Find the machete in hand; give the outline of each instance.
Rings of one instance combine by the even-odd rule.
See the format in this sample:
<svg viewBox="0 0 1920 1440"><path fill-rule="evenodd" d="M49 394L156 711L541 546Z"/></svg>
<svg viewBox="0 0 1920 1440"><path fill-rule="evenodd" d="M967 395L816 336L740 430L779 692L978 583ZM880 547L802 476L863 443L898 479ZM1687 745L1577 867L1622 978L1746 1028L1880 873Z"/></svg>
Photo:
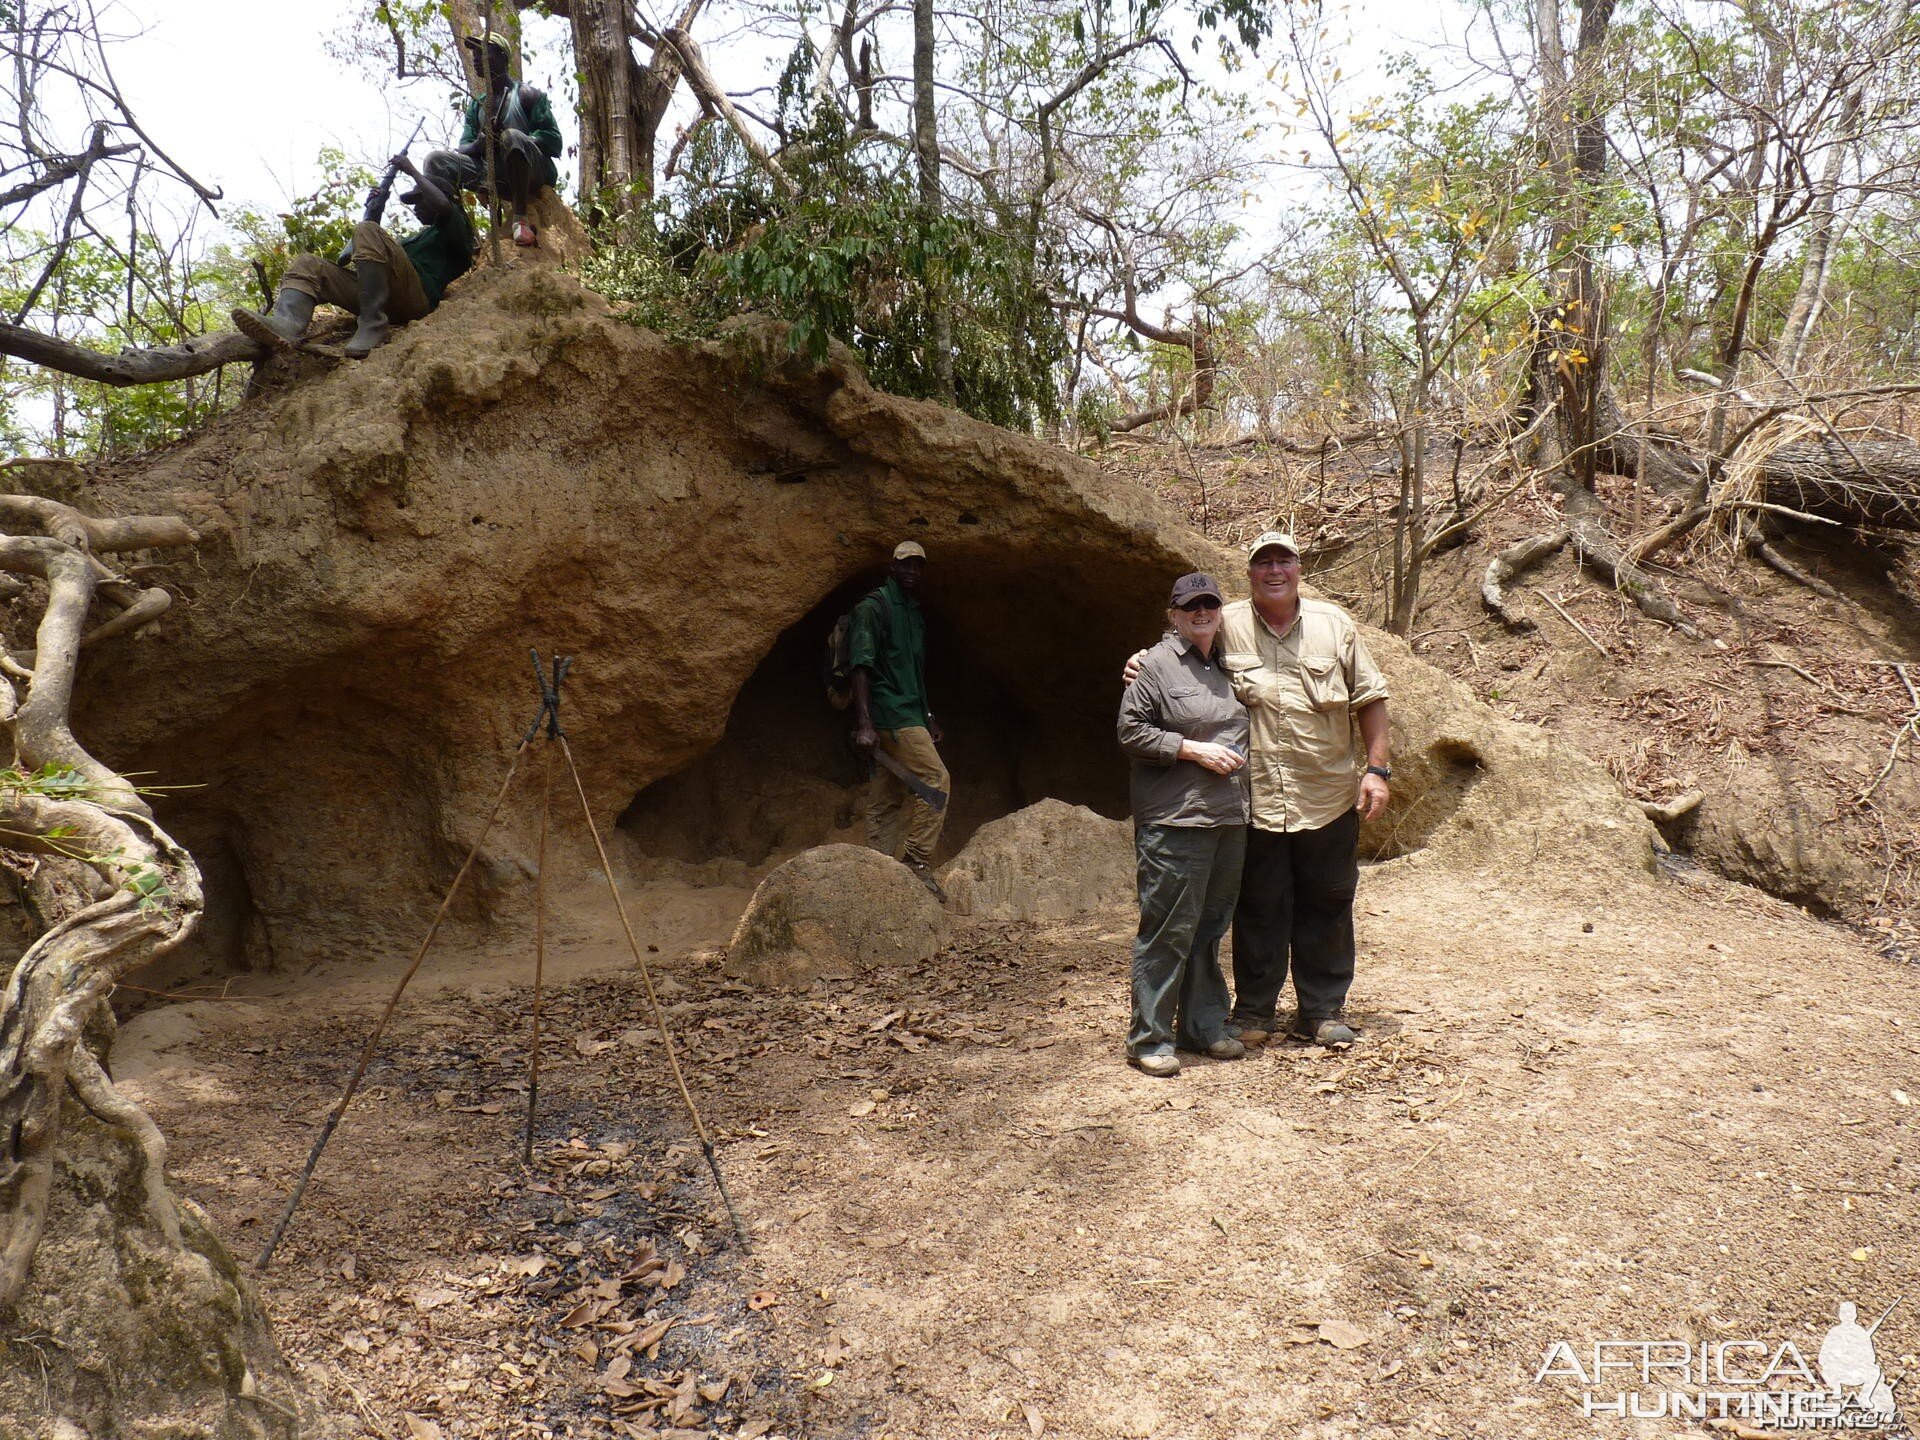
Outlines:
<svg viewBox="0 0 1920 1440"><path fill-rule="evenodd" d="M923 801L936 813L942 813L947 805L948 796L911 773L893 756L876 745L872 751L874 759L898 778L914 794Z"/></svg>

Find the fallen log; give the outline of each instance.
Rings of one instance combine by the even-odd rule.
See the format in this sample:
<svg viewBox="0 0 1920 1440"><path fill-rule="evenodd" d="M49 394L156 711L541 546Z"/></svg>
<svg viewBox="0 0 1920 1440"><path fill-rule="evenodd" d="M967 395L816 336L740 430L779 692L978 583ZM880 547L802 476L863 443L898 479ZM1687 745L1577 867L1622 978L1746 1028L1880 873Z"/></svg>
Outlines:
<svg viewBox="0 0 1920 1440"><path fill-rule="evenodd" d="M1844 444L1829 436L1782 446L1767 457L1763 472L1763 497L1767 503L1833 521L1920 532L1920 446L1906 440L1850 439Z"/></svg>

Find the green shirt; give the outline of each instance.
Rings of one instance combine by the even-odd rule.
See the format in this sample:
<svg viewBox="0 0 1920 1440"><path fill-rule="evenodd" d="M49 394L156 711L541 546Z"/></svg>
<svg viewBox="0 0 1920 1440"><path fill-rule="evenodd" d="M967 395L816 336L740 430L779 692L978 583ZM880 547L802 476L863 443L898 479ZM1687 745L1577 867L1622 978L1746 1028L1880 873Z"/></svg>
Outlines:
<svg viewBox="0 0 1920 1440"><path fill-rule="evenodd" d="M892 730L927 725L929 716L925 678L925 622L918 603L904 593L891 578L880 590L862 600L854 609L850 635L850 663L869 672L869 714L875 729Z"/></svg>
<svg viewBox="0 0 1920 1440"><path fill-rule="evenodd" d="M538 177L538 183L553 186L557 183L558 170L554 162L563 152L563 140L549 101L544 92L532 86L516 83L507 87L503 111L503 128L519 130L528 135L547 159L543 176ZM463 148L480 137L480 119L484 97L475 96L468 99L460 144Z"/></svg>
<svg viewBox="0 0 1920 1440"><path fill-rule="evenodd" d="M465 211L456 198L449 214L440 221L426 226L400 242L418 274L430 307L437 307L448 284L469 270L474 252L474 236Z"/></svg>

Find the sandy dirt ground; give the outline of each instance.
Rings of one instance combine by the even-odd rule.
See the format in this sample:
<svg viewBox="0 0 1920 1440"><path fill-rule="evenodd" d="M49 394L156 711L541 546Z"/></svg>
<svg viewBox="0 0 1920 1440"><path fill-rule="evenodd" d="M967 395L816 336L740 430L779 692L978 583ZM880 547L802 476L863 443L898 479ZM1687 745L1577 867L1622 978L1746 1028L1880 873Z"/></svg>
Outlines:
<svg viewBox="0 0 1920 1440"><path fill-rule="evenodd" d="M658 955L670 1020L754 1252L740 1254L665 1068L638 978L611 944L610 916L578 894L559 926L566 976L549 995L535 1163L520 1164L530 1000L525 952L446 956L407 1002L262 1289L290 1358L354 1436L406 1437L681 1435L831 1437L1700 1436L1741 1432L1698 1422L1584 1417L1584 1393L1609 1401L1637 1380L1535 1379L1556 1340L1588 1359L1601 1339L1792 1342L1811 1364L1842 1300L1871 1318L1899 1299L1875 1337L1881 1365L1920 1408L1920 1156L1920 973L1777 901L1686 868L1600 892L1560 889L1550 874L1508 884L1401 863L1369 871L1360 898L1359 1044L1343 1054L1291 1044L1153 1081L1122 1065L1128 913L1046 928L970 925L928 966L792 992L756 993L723 978L714 951ZM377 1009L379 984L353 983L155 1013L126 1038L127 1086L172 1137L177 1190L204 1205L239 1254L257 1250Z"/></svg>

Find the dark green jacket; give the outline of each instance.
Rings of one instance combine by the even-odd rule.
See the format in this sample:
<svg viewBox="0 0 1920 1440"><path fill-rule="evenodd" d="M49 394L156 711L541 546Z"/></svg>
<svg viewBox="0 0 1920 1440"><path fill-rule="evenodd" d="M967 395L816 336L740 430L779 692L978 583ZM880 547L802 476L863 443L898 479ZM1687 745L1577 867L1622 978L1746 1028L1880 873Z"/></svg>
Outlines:
<svg viewBox="0 0 1920 1440"><path fill-rule="evenodd" d="M905 594L891 578L880 590L862 600L854 609L850 631L849 656L852 666L869 671L869 714L875 729L890 730L927 725L929 716L925 675L925 620L917 602Z"/></svg>
<svg viewBox="0 0 1920 1440"><path fill-rule="evenodd" d="M507 88L502 128L519 130L530 136L546 159L545 172L538 182L550 186L556 185L558 173L555 161L563 152L563 141L549 101L544 92L535 87L516 82ZM469 145L480 136L480 119L483 96L468 99L460 146Z"/></svg>
<svg viewBox="0 0 1920 1440"><path fill-rule="evenodd" d="M437 223L425 226L400 242L417 272L430 307L437 307L447 285L467 271L471 264L475 246L473 231L465 211L456 199L449 214Z"/></svg>

